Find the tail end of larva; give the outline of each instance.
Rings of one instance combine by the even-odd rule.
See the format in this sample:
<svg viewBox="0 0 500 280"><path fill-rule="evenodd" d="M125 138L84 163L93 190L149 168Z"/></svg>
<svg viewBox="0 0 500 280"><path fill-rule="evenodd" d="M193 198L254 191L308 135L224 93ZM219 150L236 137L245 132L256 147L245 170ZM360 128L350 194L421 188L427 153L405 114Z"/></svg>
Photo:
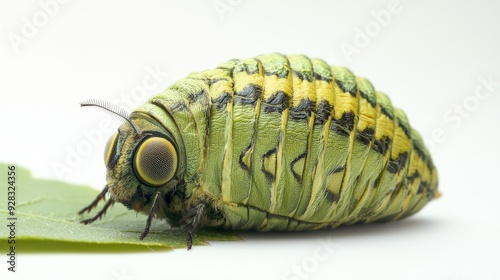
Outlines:
<svg viewBox="0 0 500 280"><path fill-rule="evenodd" d="M434 194L433 199L437 199L441 197L442 195L440 191L436 190Z"/></svg>

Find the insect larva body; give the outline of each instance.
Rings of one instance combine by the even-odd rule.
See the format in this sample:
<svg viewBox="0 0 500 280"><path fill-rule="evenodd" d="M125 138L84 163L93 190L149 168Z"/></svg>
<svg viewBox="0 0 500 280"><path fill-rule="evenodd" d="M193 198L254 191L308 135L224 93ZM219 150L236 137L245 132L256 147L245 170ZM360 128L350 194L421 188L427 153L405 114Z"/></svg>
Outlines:
<svg viewBox="0 0 500 280"><path fill-rule="evenodd" d="M330 66L321 60L295 55L270 54L244 60L232 60L214 69L192 74L174 84L164 92L155 96L134 111L129 118L137 128L123 124L107 149L108 185L112 201L118 201L136 211L167 219L173 226L184 226L189 238L196 227L200 226L242 230L301 230L326 228L361 222L385 221L406 217L418 211L429 201L438 195L436 170L419 134L411 128L404 112L394 107L387 96L375 90L368 80L355 76L346 68ZM150 149L153 156L160 149L165 156L150 161L146 142L151 138L156 147Z"/></svg>

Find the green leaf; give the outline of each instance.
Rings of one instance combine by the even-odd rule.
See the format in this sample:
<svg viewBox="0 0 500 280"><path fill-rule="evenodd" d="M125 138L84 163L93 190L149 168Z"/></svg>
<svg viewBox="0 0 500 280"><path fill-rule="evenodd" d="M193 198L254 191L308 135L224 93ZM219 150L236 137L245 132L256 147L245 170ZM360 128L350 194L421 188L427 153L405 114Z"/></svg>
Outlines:
<svg viewBox="0 0 500 280"><path fill-rule="evenodd" d="M136 213L117 203L110 208L102 219L89 225L84 225L79 222L84 218L88 218L96 214L97 209L82 217L75 214L82 208L87 205L96 197L99 192L93 188L52 180L33 178L28 170L21 167L16 167L17 174L16 183L16 197L15 220L16 226L15 241L16 251L33 252L118 252L167 250L186 247L186 241L181 231L170 228L164 220L154 220L149 234L143 241L138 239L144 228L147 216ZM3 224L9 224L9 213L7 203L7 164L0 164L0 182L3 186L0 202L0 220L2 225L0 231L0 243L5 244L9 237L11 231ZM193 244L198 245L206 244L210 241L241 240L235 233L211 230L200 230L194 237ZM6 250L9 246L0 246L0 250ZM98 206L103 206L102 201Z"/></svg>

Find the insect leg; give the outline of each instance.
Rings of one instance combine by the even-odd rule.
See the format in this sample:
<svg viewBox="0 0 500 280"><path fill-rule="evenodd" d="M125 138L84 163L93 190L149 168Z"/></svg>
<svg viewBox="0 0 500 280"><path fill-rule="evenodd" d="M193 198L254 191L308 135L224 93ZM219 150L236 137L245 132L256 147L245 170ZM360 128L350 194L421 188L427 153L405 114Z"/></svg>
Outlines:
<svg viewBox="0 0 500 280"><path fill-rule="evenodd" d="M203 213L204 208L204 204L198 204L187 212L183 218L184 221L186 222L183 228L186 236L187 248L189 251L192 247L192 236L196 229L199 223Z"/></svg>
<svg viewBox="0 0 500 280"><path fill-rule="evenodd" d="M84 225L89 224L101 218L106 212L109 207L114 204L115 201L113 199L109 199L102 209L92 218L81 221L81 223L86 224Z"/></svg>
<svg viewBox="0 0 500 280"><path fill-rule="evenodd" d="M100 200L105 200L105 196L109 189L107 185L106 185L99 195L94 199L91 204L85 207L78 212L79 215L81 215L85 212L90 212L95 207L96 207Z"/></svg>
<svg viewBox="0 0 500 280"><path fill-rule="evenodd" d="M150 228L152 220L154 216L157 204L158 199L160 194L160 192L157 192L154 197L153 200L153 202L150 209L146 224L146 226L143 232L140 236L140 240L143 240L149 233Z"/></svg>

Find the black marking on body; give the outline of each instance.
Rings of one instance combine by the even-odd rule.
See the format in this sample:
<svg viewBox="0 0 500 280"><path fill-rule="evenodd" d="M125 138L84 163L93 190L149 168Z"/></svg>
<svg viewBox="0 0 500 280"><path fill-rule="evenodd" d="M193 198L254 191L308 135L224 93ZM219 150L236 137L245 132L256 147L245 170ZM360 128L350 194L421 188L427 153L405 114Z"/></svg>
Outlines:
<svg viewBox="0 0 500 280"><path fill-rule="evenodd" d="M420 177L420 174L417 169L413 174L407 176L407 180L408 184L414 183L413 182L415 179Z"/></svg>
<svg viewBox="0 0 500 280"><path fill-rule="evenodd" d="M234 74L244 72L249 75L255 74L259 72L259 68L257 66L256 68L251 70L249 66L251 65L245 63L242 61L238 61L234 69ZM257 60L256 62L255 66L257 64Z"/></svg>
<svg viewBox="0 0 500 280"><path fill-rule="evenodd" d="M400 121L399 117L398 119L398 124L399 126L403 131L405 135L408 139L411 139L410 128Z"/></svg>
<svg viewBox="0 0 500 280"><path fill-rule="evenodd" d="M380 106L381 112L390 119L393 120L394 118L393 113L387 110L388 109L383 106Z"/></svg>
<svg viewBox="0 0 500 280"><path fill-rule="evenodd" d="M429 159L425 161L426 164L430 172L432 173L432 170L436 169L435 168L431 159Z"/></svg>
<svg viewBox="0 0 500 280"><path fill-rule="evenodd" d="M433 199L435 195L435 190L434 190L429 187L428 186L427 191L426 199L429 201Z"/></svg>
<svg viewBox="0 0 500 280"><path fill-rule="evenodd" d="M313 74L312 72L301 71L293 70L292 69L292 74L301 80L305 80L309 82L313 82L314 81Z"/></svg>
<svg viewBox="0 0 500 280"><path fill-rule="evenodd" d="M422 150L420 146L421 145L418 145L416 141L412 141L413 145L413 149L421 159L425 160L426 159L426 155L425 154Z"/></svg>
<svg viewBox="0 0 500 280"><path fill-rule="evenodd" d="M366 127L363 131L357 131L356 136L356 140L366 145L368 145L373 141L374 137L375 130L374 129L370 127Z"/></svg>
<svg viewBox="0 0 500 280"><path fill-rule="evenodd" d="M235 93L235 97L238 97L237 99L235 98L235 103L241 104L244 105L253 105L257 102L256 101L260 99L262 93L262 89L260 86L253 84L248 84L248 85L244 87L241 91Z"/></svg>
<svg viewBox="0 0 500 280"><path fill-rule="evenodd" d="M379 139L375 139L373 145L373 149L377 152L382 155L385 155L388 150L390 145L392 142L391 138L387 136L383 136L383 137Z"/></svg>
<svg viewBox="0 0 500 280"><path fill-rule="evenodd" d="M251 143L240 153L239 160L240 161L238 161L241 168L246 171L250 176L251 174L251 170L250 166L245 163L244 160L243 160L246 154L250 149L252 147L252 143Z"/></svg>
<svg viewBox="0 0 500 280"><path fill-rule="evenodd" d="M189 109L186 104L187 103L180 101L182 102L177 102L173 104L170 108L172 112L179 112L188 111Z"/></svg>
<svg viewBox="0 0 500 280"><path fill-rule="evenodd" d="M406 163L408 156L408 152L403 152L398 155L396 159L394 159L390 158L388 163L387 170L391 173L397 173L402 170Z"/></svg>
<svg viewBox="0 0 500 280"><path fill-rule="evenodd" d="M276 147L266 152L262 157L262 161L261 170L264 174L265 175L268 182L273 182L275 179L275 174L271 173L267 170L266 169L265 163L266 159L276 154L277 153L277 149ZM274 166L276 167L276 161Z"/></svg>
<svg viewBox="0 0 500 280"><path fill-rule="evenodd" d="M203 90L195 93L189 93L187 97L190 104L195 103L206 104L208 95L207 95L206 91Z"/></svg>
<svg viewBox="0 0 500 280"><path fill-rule="evenodd" d="M342 167L338 167L331 169L328 173L328 175L335 174L333 173L338 173L344 171L346 167L344 166L340 166Z"/></svg>
<svg viewBox="0 0 500 280"><path fill-rule="evenodd" d="M264 71L264 74L267 76L278 76L276 77L281 78L285 79L288 78L289 72L289 70L283 70L285 71L277 72L272 72Z"/></svg>
<svg viewBox="0 0 500 280"><path fill-rule="evenodd" d="M422 180L419 185L417 192L417 194L421 194L424 190L429 190L429 182Z"/></svg>
<svg viewBox="0 0 500 280"><path fill-rule="evenodd" d="M335 82L340 89L344 92L350 93L349 94L353 97L357 96L356 95L356 88L355 86L351 88L347 88L347 87L342 81L335 79Z"/></svg>
<svg viewBox="0 0 500 280"><path fill-rule="evenodd" d="M216 83L222 81L228 81L227 78L216 78L214 79L209 79L208 82L208 86L210 87Z"/></svg>
<svg viewBox="0 0 500 280"><path fill-rule="evenodd" d="M302 174L298 174L294 169L294 165L302 159L306 157L307 153L307 151L300 154L300 155L293 160L291 161L290 166L291 173L292 173L294 177L297 182L302 183Z"/></svg>
<svg viewBox="0 0 500 280"><path fill-rule="evenodd" d="M325 192L326 197L327 201L328 201L333 204L334 203L338 201L338 199L339 195L335 193L328 189L326 189Z"/></svg>
<svg viewBox="0 0 500 280"><path fill-rule="evenodd" d="M203 147L204 147L203 151L203 155L205 159L208 158L209 137L210 135L212 124L212 120L211 116L212 112L210 102L209 103L210 98L207 93L206 98L206 105L205 102L204 102L202 111L203 110L205 113L205 118L206 122L205 129L204 142Z"/></svg>
<svg viewBox="0 0 500 280"><path fill-rule="evenodd" d="M243 67L241 67L243 64L241 60L236 58L232 58L234 59L231 59L227 62L231 62L234 63L231 68L231 69L232 77L234 73L242 72L237 70Z"/></svg>
<svg viewBox="0 0 500 280"><path fill-rule="evenodd" d="M371 96L365 93L364 91L360 90L359 89L360 96L366 100L367 100L367 101L371 106L375 108L376 107L376 103L375 99Z"/></svg>
<svg viewBox="0 0 500 280"><path fill-rule="evenodd" d="M417 154L423 161L426 165L429 170L431 171L435 168L434 167L432 163L423 151L418 141L414 140L412 140L413 146L413 152L414 150Z"/></svg>
<svg viewBox="0 0 500 280"><path fill-rule="evenodd" d="M232 72L233 69L231 68L220 66L219 66L215 69L220 69L225 71Z"/></svg>
<svg viewBox="0 0 500 280"><path fill-rule="evenodd" d="M330 83L332 80L331 75L330 77L326 77L319 74L315 72L314 73L314 79L317 80L324 81Z"/></svg>
<svg viewBox="0 0 500 280"><path fill-rule="evenodd" d="M289 114L292 120L298 121L299 120L303 120L307 121L310 117L311 113L314 109L314 103L309 100L309 98L305 98L300 101L300 102L298 106L292 107L290 109L290 114Z"/></svg>
<svg viewBox="0 0 500 280"><path fill-rule="evenodd" d="M333 127L334 131L343 136L347 136L351 133L354 128L354 121L355 115L353 111L348 111L343 113L340 119L334 121L334 125Z"/></svg>
<svg viewBox="0 0 500 280"><path fill-rule="evenodd" d="M282 91L278 91L265 101L264 112L268 113L271 112L277 112L282 113L284 109L289 108L290 106L290 97Z"/></svg>
<svg viewBox="0 0 500 280"><path fill-rule="evenodd" d="M225 92L221 94L221 95L214 99L212 99L212 103L216 106L217 109L221 109L225 107L227 104L227 103L231 101L231 96L229 93Z"/></svg>
<svg viewBox="0 0 500 280"><path fill-rule="evenodd" d="M318 107L316 110L315 120L315 124L318 124L323 125L328 119L333 109L333 106L329 104L330 103L326 100L323 100L319 102Z"/></svg>
<svg viewBox="0 0 500 280"><path fill-rule="evenodd" d="M244 68L246 73L250 75L257 74L259 73L259 69L257 66L255 69L251 70L248 68L246 64L245 63L245 67Z"/></svg>

